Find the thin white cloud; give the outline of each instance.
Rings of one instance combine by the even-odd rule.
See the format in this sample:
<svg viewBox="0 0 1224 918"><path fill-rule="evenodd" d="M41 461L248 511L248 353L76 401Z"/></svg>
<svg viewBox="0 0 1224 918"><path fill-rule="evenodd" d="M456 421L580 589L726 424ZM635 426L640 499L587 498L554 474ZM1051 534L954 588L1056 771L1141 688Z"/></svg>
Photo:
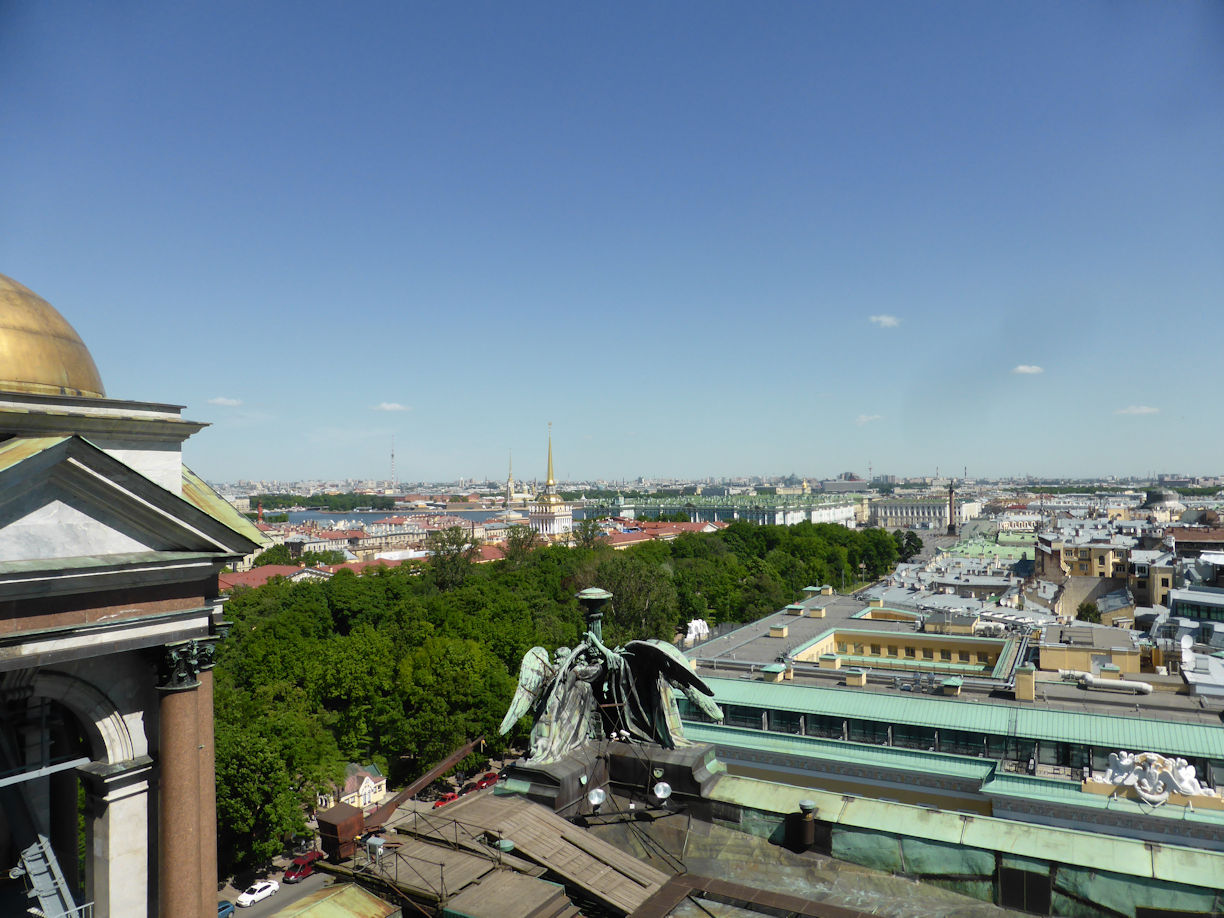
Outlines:
<svg viewBox="0 0 1224 918"><path fill-rule="evenodd" d="M898 326L901 321L898 317L886 314L868 316L871 323L883 328L893 328Z"/></svg>
<svg viewBox="0 0 1224 918"><path fill-rule="evenodd" d="M870 415L862 414L857 417L855 422L859 427L882 419L881 415L876 414Z"/></svg>
<svg viewBox="0 0 1224 918"><path fill-rule="evenodd" d="M1132 405L1125 408L1116 410L1114 413L1120 415L1149 415L1159 413L1159 408L1143 405Z"/></svg>
<svg viewBox="0 0 1224 918"><path fill-rule="evenodd" d="M408 411L411 407L393 402L382 402L377 405L372 407L372 410L391 412Z"/></svg>
<svg viewBox="0 0 1224 918"><path fill-rule="evenodd" d="M237 407L243 404L242 400L233 398L219 396L208 399L208 404L227 407Z"/></svg>
<svg viewBox="0 0 1224 918"><path fill-rule="evenodd" d="M1045 371L1042 367L1034 365L1027 365L1021 364L1013 368L1012 373L1014 374L1027 375L1036 375L1041 374Z"/></svg>

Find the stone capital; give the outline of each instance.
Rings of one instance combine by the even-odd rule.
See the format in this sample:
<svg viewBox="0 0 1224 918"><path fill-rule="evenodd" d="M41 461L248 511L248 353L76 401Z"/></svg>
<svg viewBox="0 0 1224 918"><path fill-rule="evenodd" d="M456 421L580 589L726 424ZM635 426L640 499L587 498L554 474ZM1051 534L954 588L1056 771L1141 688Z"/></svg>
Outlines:
<svg viewBox="0 0 1224 918"><path fill-rule="evenodd" d="M198 678L200 672L211 669L215 665L217 638L193 639L163 645L158 663L158 691L172 692L196 689L200 684Z"/></svg>

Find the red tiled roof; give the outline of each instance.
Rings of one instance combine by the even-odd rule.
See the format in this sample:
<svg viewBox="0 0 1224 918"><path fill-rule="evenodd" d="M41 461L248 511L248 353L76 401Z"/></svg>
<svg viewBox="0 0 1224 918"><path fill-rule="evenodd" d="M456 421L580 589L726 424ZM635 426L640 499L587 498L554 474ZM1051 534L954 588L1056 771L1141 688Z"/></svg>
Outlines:
<svg viewBox="0 0 1224 918"><path fill-rule="evenodd" d="M1224 542L1224 528L1210 529L1201 529L1182 527L1171 527L1165 533L1176 541L1193 542Z"/></svg>
<svg viewBox="0 0 1224 918"><path fill-rule="evenodd" d="M319 540L350 539L365 537L366 533L362 530L319 530L310 533L312 539Z"/></svg>
<svg viewBox="0 0 1224 918"><path fill-rule="evenodd" d="M239 586L252 587L261 586L272 578L277 576L288 577L304 569L295 565L264 565L242 572L222 572L219 576L219 587L223 592Z"/></svg>
<svg viewBox="0 0 1224 918"><path fill-rule="evenodd" d="M332 573L342 570L349 570L357 574L363 573L371 568L382 567L392 568L398 566L401 562L384 559L376 559L369 561L362 561L346 562L334 565L325 566L324 569Z"/></svg>
<svg viewBox="0 0 1224 918"><path fill-rule="evenodd" d="M609 543L615 547L643 542L652 541L654 537L650 534L643 532L613 532L607 535Z"/></svg>
<svg viewBox="0 0 1224 918"><path fill-rule="evenodd" d="M479 555L475 563L485 563L505 559L505 552L501 546L493 544L484 543L478 546Z"/></svg>

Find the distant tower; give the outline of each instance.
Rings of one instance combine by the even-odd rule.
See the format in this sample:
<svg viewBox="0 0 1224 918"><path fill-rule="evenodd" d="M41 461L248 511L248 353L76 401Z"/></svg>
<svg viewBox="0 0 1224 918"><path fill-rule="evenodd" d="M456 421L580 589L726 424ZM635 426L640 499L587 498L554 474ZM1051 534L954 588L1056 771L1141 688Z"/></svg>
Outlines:
<svg viewBox="0 0 1224 918"><path fill-rule="evenodd" d="M391 443L390 463L391 465L391 487L392 493L398 493L397 476L395 457L395 443L394 436L392 436Z"/></svg>
<svg viewBox="0 0 1224 918"><path fill-rule="evenodd" d="M547 477L544 489L536 495L531 505L529 515L529 525L546 539L568 539L573 527L572 506L566 503L556 489L551 442L551 423L549 423Z"/></svg>
<svg viewBox="0 0 1224 918"><path fill-rule="evenodd" d="M509 455L508 476L506 481L505 494L505 506L508 510L512 503L514 498L514 483L512 471L512 450L510 450Z"/></svg>
<svg viewBox="0 0 1224 918"><path fill-rule="evenodd" d="M953 536L957 533L955 506L955 484L954 480L950 480L948 488L948 525L947 534Z"/></svg>

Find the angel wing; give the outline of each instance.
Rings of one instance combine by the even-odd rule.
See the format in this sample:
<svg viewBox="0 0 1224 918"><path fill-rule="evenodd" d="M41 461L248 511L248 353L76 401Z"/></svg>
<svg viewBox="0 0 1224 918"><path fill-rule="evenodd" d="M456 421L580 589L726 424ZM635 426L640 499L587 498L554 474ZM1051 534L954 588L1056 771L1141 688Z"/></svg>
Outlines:
<svg viewBox="0 0 1224 918"><path fill-rule="evenodd" d="M537 646L530 649L522 660L517 688L499 729L501 735L507 734L524 714L530 710L554 673L554 667L549 658L548 652L542 647Z"/></svg>
<svg viewBox="0 0 1224 918"><path fill-rule="evenodd" d="M723 711L712 699L700 693L688 685L682 685L681 690L690 702L714 722L721 723L724 719Z"/></svg>
<svg viewBox="0 0 1224 918"><path fill-rule="evenodd" d="M689 668L689 661L674 645L654 639L643 641L631 641L625 646L625 650L631 653L644 663L651 665L670 682L682 688L687 686L711 698L714 693L701 678Z"/></svg>
<svg viewBox="0 0 1224 918"><path fill-rule="evenodd" d="M625 650L633 651L644 661L649 660L670 683L678 687L689 701L713 721L720 722L724 719L723 711L712 701L713 692L706 683L689 668L689 661L673 644L653 639L646 641L630 641Z"/></svg>

